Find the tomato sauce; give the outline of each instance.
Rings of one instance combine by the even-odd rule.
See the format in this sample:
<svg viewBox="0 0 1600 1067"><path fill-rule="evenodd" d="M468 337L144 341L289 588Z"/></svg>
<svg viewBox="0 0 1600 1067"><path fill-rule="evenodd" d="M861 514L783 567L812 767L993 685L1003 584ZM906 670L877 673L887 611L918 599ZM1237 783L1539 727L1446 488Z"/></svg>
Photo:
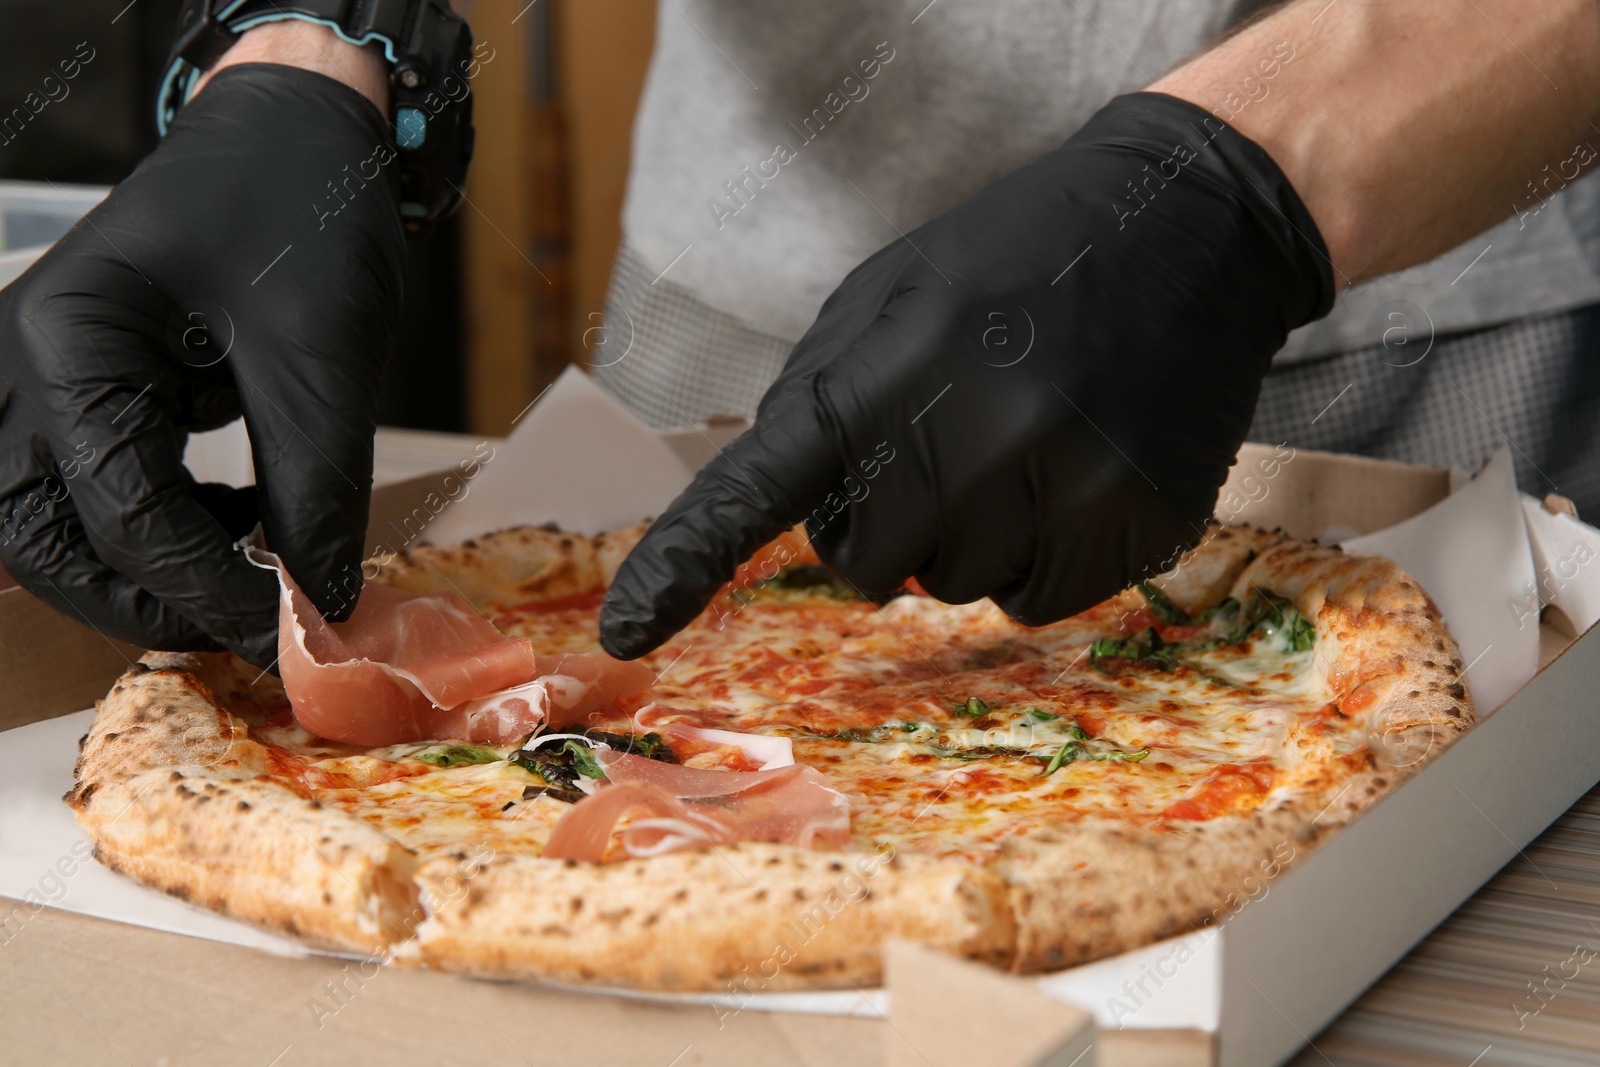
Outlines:
<svg viewBox="0 0 1600 1067"><path fill-rule="evenodd" d="M1162 820L1206 821L1254 804L1271 789L1273 774L1272 767L1261 764L1236 765L1224 763L1213 770L1194 795L1171 805L1160 814Z"/></svg>

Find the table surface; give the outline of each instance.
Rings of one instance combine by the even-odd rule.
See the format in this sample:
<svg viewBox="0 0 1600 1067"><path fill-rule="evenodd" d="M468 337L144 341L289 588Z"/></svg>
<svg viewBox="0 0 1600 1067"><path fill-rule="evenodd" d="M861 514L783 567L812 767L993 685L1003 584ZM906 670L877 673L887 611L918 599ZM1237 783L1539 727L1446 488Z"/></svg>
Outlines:
<svg viewBox="0 0 1600 1067"><path fill-rule="evenodd" d="M1586 795L1327 1028L1293 1062L1293 1067L1541 1067L1545 1065L1593 1065L1600 1061L1600 789ZM382 428L377 437L377 480L379 484L437 470L471 454L479 438ZM1382 887L1373 887L1373 907L1382 907Z"/></svg>

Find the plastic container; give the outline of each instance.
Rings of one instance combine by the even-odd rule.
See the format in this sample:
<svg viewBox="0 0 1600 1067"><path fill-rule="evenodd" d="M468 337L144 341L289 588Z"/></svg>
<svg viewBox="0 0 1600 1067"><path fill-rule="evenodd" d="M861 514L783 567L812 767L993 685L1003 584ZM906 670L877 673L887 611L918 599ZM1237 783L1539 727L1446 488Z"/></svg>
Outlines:
<svg viewBox="0 0 1600 1067"><path fill-rule="evenodd" d="M65 184L61 183L0 181L0 287L7 285L26 270L46 249L69 230L74 223L108 194L109 187Z"/></svg>

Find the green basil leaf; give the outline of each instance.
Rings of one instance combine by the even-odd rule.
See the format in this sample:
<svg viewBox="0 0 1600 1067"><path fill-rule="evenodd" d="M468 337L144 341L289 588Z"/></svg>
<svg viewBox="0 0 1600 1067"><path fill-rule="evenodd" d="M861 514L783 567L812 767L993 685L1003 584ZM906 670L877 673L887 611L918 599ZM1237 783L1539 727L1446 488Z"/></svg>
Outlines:
<svg viewBox="0 0 1600 1067"><path fill-rule="evenodd" d="M991 710L989 705L978 697L969 697L963 705L958 705L954 711L957 716L968 718L976 718L985 715Z"/></svg>
<svg viewBox="0 0 1600 1067"><path fill-rule="evenodd" d="M542 795L570 804L576 803L585 798L586 794L576 789L568 789L547 785L543 786L526 786L521 799L526 800L534 799Z"/></svg>
<svg viewBox="0 0 1600 1067"><path fill-rule="evenodd" d="M1137 584L1136 589L1144 598L1154 614L1162 623L1170 625L1188 625L1191 621L1190 617L1173 603L1165 594L1146 581Z"/></svg>
<svg viewBox="0 0 1600 1067"><path fill-rule="evenodd" d="M1146 667L1166 671L1174 670L1179 664L1154 628L1148 628L1142 632L1121 638L1099 638L1091 645L1090 656L1091 666L1107 672L1109 665L1103 661L1113 659L1127 659Z"/></svg>
<svg viewBox="0 0 1600 1067"><path fill-rule="evenodd" d="M595 759L592 751L586 746L575 740L567 740L563 746L563 750L571 759L573 768L582 776L593 779L604 779L606 775Z"/></svg>
<svg viewBox="0 0 1600 1067"><path fill-rule="evenodd" d="M1078 741L1068 741L1056 752L1044 769L1042 776L1049 777L1064 765L1074 761L1080 753L1080 747Z"/></svg>
<svg viewBox="0 0 1600 1067"><path fill-rule="evenodd" d="M1208 608L1195 617L1195 622L1204 623L1219 619L1223 621L1230 621L1238 616L1241 605L1237 599L1229 597Z"/></svg>
<svg viewBox="0 0 1600 1067"><path fill-rule="evenodd" d="M1040 723L1054 721L1060 719L1060 715L1041 711L1037 709L1029 708L1026 713L1028 720L1033 723Z"/></svg>
<svg viewBox="0 0 1600 1067"><path fill-rule="evenodd" d="M1080 758L1091 760L1102 761L1116 760L1133 763L1140 762L1150 754L1150 750L1146 749L1133 753L1129 753L1118 751L1111 751L1084 755Z"/></svg>
<svg viewBox="0 0 1600 1067"><path fill-rule="evenodd" d="M1291 610L1288 631L1288 644L1291 651L1296 652L1310 651L1314 646L1316 633L1315 624L1297 611Z"/></svg>
<svg viewBox="0 0 1600 1067"><path fill-rule="evenodd" d="M412 754L409 758L442 768L493 763L508 758L495 751L484 747L468 745L436 745Z"/></svg>

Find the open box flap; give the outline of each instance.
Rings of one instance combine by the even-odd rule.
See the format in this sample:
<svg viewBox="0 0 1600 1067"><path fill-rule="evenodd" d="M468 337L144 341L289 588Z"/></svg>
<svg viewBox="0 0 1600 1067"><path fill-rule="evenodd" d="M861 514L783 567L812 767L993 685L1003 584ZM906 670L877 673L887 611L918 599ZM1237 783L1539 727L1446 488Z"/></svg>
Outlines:
<svg viewBox="0 0 1600 1067"><path fill-rule="evenodd" d="M448 544L511 526L555 523L565 530L591 535L631 524L660 513L688 483L693 473L666 443L576 367L569 367L528 411L475 478L470 491L450 505L426 528L428 541Z"/></svg>
<svg viewBox="0 0 1600 1067"><path fill-rule="evenodd" d="M1430 509L1382 531L1342 541L1342 548L1354 554L1385 556L1400 565L1430 596L1456 639L1466 666L1465 677L1480 718L1491 714L1533 677L1539 660L1538 612L1520 613L1515 609L1534 582L1534 565L1524 513L1516 488L1510 452L1502 447L1477 476Z"/></svg>

